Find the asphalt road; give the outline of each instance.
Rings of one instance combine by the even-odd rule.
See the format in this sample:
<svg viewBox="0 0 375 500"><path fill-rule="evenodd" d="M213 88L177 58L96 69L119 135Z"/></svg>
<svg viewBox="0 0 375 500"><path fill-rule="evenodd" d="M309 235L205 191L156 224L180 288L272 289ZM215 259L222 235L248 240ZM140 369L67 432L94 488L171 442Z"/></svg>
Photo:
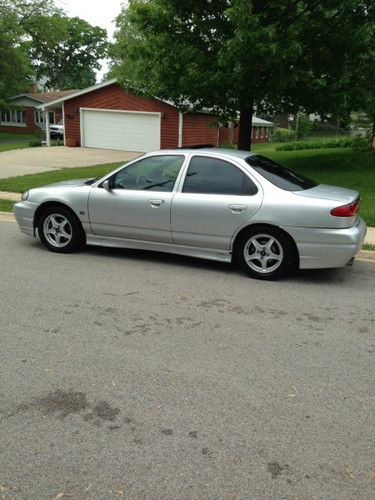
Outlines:
<svg viewBox="0 0 375 500"><path fill-rule="evenodd" d="M342 270L301 272L281 282L252 281L228 265L144 252L92 249L70 256L50 254L37 241L20 234L14 223L0 222L0 301L1 305L0 382L0 498L33 499L71 498L86 499L373 499L375 494L374 426L375 284L375 263L359 262Z"/></svg>

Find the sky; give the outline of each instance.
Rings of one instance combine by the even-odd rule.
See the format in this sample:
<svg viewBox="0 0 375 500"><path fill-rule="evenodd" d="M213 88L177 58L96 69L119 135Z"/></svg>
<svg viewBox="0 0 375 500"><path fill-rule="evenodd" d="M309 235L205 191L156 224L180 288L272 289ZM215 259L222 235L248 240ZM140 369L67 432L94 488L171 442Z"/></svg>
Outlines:
<svg viewBox="0 0 375 500"><path fill-rule="evenodd" d="M112 39L115 28L115 19L121 10L121 6L124 2L121 0L56 0L55 4L64 9L69 17L79 17L87 21L92 25L101 27L106 29L110 40ZM97 79L99 82L106 71L108 67L105 61L103 61L103 68L97 75Z"/></svg>

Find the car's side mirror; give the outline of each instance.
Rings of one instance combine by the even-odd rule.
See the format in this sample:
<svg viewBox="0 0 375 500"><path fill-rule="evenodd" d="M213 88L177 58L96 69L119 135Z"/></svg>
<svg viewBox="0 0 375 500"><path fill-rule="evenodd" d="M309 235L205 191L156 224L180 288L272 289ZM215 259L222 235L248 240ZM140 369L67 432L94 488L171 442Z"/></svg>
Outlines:
<svg viewBox="0 0 375 500"><path fill-rule="evenodd" d="M110 179L105 180L102 184L102 186L105 190L110 191L112 188L111 184Z"/></svg>

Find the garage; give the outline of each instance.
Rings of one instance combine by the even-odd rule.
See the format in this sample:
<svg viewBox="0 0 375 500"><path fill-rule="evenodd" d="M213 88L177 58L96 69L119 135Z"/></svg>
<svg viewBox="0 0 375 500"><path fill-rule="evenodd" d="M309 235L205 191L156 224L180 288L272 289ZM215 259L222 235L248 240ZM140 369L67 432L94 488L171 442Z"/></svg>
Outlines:
<svg viewBox="0 0 375 500"><path fill-rule="evenodd" d="M81 137L82 146L107 149L146 152L160 149L160 113L154 112L136 112L115 110L87 109L81 108Z"/></svg>

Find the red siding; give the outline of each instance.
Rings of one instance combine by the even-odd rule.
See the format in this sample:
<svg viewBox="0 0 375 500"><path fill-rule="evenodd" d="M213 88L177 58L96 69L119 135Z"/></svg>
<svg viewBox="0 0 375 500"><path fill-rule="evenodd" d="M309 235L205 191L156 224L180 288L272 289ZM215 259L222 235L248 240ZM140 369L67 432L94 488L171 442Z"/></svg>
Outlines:
<svg viewBox="0 0 375 500"><path fill-rule="evenodd" d="M22 109L24 109L26 114L26 127L9 126L5 125L0 125L0 132L12 133L21 134L29 134L41 130L35 123L34 113L35 109L34 107L26 107Z"/></svg>
<svg viewBox="0 0 375 500"><path fill-rule="evenodd" d="M182 146L189 146L203 144L218 145L218 136L219 130L217 126L213 127L212 124L216 117L215 116L201 113L189 113L183 115L183 129Z"/></svg>
<svg viewBox="0 0 375 500"><path fill-rule="evenodd" d="M65 114L65 130L67 139L76 139L77 145L81 145L80 136L80 108L91 108L115 110L162 112L161 123L161 149L178 147L178 112L176 108L155 99L150 99L132 95L125 92L118 84L114 84L67 101L64 106Z"/></svg>

